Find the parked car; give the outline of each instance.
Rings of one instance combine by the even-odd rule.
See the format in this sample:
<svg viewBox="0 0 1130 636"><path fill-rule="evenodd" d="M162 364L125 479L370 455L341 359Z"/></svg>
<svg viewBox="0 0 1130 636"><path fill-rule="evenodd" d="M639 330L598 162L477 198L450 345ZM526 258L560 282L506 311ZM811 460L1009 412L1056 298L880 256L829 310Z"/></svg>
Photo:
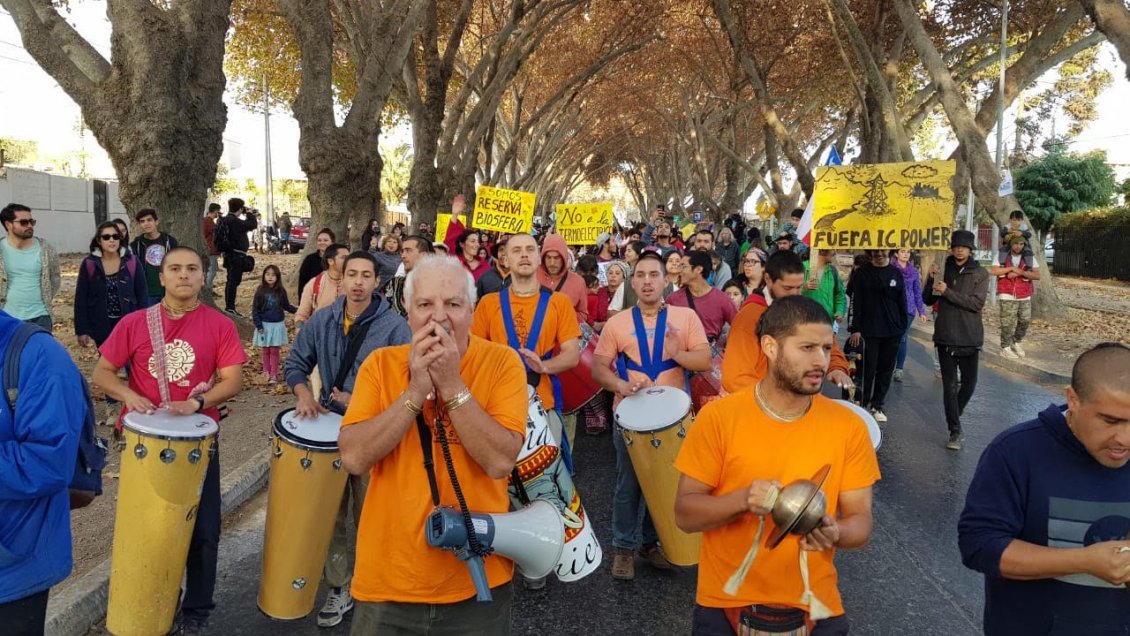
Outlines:
<svg viewBox="0 0 1130 636"><path fill-rule="evenodd" d="M1055 246L1055 242L1054 238L1048 238L1045 243L1044 250L1045 262L1050 266L1054 264Z"/></svg>
<svg viewBox="0 0 1130 636"><path fill-rule="evenodd" d="M289 241L290 253L296 253L303 250L307 241L310 227L309 224L309 219L298 218L293 220Z"/></svg>

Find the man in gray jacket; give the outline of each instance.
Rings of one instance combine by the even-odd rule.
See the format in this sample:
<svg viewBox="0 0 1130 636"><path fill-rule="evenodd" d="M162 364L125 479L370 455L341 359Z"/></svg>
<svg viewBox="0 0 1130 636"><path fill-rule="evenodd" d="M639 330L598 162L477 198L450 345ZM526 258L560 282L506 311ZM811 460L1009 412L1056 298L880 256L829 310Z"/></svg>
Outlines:
<svg viewBox="0 0 1130 636"><path fill-rule="evenodd" d="M348 255L343 266L343 294L331 304L315 312L297 336L285 365L285 379L297 399L296 414L300 417L311 417L331 410L341 414L349 403L358 369L367 356L376 349L410 343L411 332L405 320L382 297L373 295L380 283L375 258L367 252L359 251ZM351 475L340 507L328 556L324 567L323 578L330 591L316 619L319 627L331 627L340 623L354 605L349 589L351 575L348 552L354 542L349 536L355 536L369 477ZM309 377L316 367L321 383L320 395L315 396L309 386ZM357 338L361 339L356 355L349 360L345 359L350 342ZM353 516L352 524L347 520L351 509Z"/></svg>
<svg viewBox="0 0 1130 636"><path fill-rule="evenodd" d="M47 241L34 236L36 222L29 207L16 203L12 203L0 210L0 221L7 235L0 243L0 306L11 315L22 320L35 323L49 332L53 330L51 304L61 285L61 279L59 259L55 250Z"/></svg>
<svg viewBox="0 0 1130 636"><path fill-rule="evenodd" d="M933 337L942 373L944 410L950 435L946 448L959 451L962 447L962 431L960 417L976 388L979 352L983 344L983 326L981 313L988 293L989 272L971 257L975 245L975 238L972 232L958 229L951 235L951 255L947 257L941 278L936 263L932 266L923 291L923 301L927 306L939 301L939 308Z"/></svg>

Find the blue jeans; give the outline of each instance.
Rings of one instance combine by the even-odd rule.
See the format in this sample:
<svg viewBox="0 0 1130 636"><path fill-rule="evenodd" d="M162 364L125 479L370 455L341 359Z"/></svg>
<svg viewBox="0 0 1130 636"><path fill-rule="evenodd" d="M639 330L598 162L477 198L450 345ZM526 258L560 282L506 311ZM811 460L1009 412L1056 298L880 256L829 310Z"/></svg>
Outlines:
<svg viewBox="0 0 1130 636"><path fill-rule="evenodd" d="M213 283L219 266L218 255L209 255L209 266L206 278L206 288L210 290L212 289Z"/></svg>
<svg viewBox="0 0 1130 636"><path fill-rule="evenodd" d="M907 325L901 338L897 355L896 369L900 370L904 369L905 362L908 352L908 337L916 317L916 314L908 314Z"/></svg>
<svg viewBox="0 0 1130 636"><path fill-rule="evenodd" d="M642 545L653 545L658 543L658 536L645 502L619 426L615 425L612 434L616 457L616 473L612 513L613 547L617 549L637 549Z"/></svg>
<svg viewBox="0 0 1130 636"><path fill-rule="evenodd" d="M24 321L26 322L35 324L50 333L53 333L53 322L51 314L41 316Z"/></svg>

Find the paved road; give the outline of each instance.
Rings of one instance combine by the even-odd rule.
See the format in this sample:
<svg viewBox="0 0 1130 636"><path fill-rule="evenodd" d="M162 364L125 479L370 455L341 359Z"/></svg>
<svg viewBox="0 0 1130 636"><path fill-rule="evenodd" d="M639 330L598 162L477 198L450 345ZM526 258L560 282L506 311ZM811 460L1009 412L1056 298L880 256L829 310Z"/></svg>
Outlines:
<svg viewBox="0 0 1130 636"><path fill-rule="evenodd" d="M876 489L875 506L876 527L870 546L861 551L839 553L840 585L855 634L923 634L970 635L979 633L982 596L981 578L961 565L956 544L956 524L967 486L981 451L997 432L1021 418L1028 418L1058 398L1058 389L1036 386L1007 372L983 366L978 390L966 413L966 450L956 453L945 449L946 434L940 399L941 380L935 380L929 350L917 343L908 362L906 382L892 386L880 458L883 479ZM602 571L569 586L552 580L544 592L519 594L515 610L515 634L543 635L592 634L688 634L694 594L695 571L660 573L638 563L636 581L616 583L608 575L611 559L607 552ZM242 521L226 531L221 546L221 572L211 633L228 635L315 634L326 636L348 633L348 622L332 630L318 630L312 617L291 623L274 623L259 613L255 606L266 495L261 495L246 505ZM587 510L596 519L599 537L606 550L610 549L610 505L614 458L608 435L595 438L580 436L577 445L578 484Z"/></svg>

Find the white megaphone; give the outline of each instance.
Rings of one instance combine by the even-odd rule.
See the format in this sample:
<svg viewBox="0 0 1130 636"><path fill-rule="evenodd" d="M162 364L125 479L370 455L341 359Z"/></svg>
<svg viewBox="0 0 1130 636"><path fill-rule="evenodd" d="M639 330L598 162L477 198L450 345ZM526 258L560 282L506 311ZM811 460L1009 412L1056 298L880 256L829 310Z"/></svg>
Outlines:
<svg viewBox="0 0 1130 636"><path fill-rule="evenodd" d="M565 541L564 523L558 510L551 504L542 500L535 500L517 512L493 514L471 513L471 521L479 545L512 560L527 578L541 578L553 571L559 561ZM440 507L431 513L426 524L426 539L430 546L452 550L467 563L476 588L478 601L492 600L481 556L472 552L462 514L454 508Z"/></svg>

